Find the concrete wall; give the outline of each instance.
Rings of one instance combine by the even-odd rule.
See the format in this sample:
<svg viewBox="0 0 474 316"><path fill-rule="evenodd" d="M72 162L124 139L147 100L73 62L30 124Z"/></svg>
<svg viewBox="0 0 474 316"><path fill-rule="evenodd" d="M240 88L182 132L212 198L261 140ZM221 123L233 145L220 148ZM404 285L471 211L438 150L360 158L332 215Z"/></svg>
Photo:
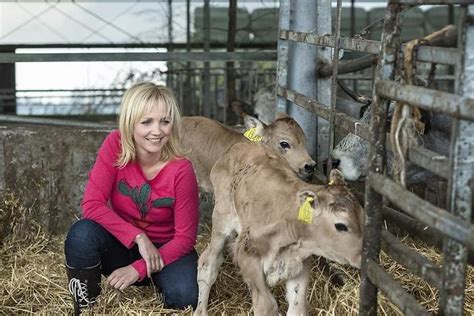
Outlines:
<svg viewBox="0 0 474 316"><path fill-rule="evenodd" d="M19 202L25 208L5 207L6 203L0 203L0 243L11 230L12 217L21 222L21 229L27 229L29 221L36 221L53 234L65 233L73 222L81 217L80 204L89 172L94 163L98 149L110 130L100 130L29 125L29 126L8 125L0 124L0 199L6 197L1 193L12 192ZM201 223L210 223L213 204L213 197L209 194L201 194L200 201Z"/></svg>
<svg viewBox="0 0 474 316"><path fill-rule="evenodd" d="M88 130L73 128L66 128L43 126L18 126L1 124L0 129L0 192L13 192L23 205L29 209L26 220L35 220L52 233L63 233L80 215L80 203L88 173L94 162L97 151L108 132L107 130ZM22 216L13 210L11 216ZM8 233L7 229L3 228L4 235ZM5 228L7 223L0 223Z"/></svg>

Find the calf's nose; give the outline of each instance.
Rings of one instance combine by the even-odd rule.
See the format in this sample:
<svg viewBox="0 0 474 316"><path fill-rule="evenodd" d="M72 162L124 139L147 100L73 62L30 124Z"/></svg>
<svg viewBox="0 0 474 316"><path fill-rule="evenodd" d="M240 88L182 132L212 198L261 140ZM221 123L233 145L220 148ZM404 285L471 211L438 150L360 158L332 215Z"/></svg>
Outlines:
<svg viewBox="0 0 474 316"><path fill-rule="evenodd" d="M312 174L314 171L314 169L316 165L313 161L313 163L307 164L304 165L304 171L309 174Z"/></svg>

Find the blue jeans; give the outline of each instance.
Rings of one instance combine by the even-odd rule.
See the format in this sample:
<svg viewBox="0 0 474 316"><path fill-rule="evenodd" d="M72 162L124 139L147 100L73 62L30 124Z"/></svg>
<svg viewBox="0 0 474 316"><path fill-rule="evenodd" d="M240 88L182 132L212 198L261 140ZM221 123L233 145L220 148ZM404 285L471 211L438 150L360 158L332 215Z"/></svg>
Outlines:
<svg viewBox="0 0 474 316"><path fill-rule="evenodd" d="M67 266L77 269L82 269L94 266L101 262L101 271L103 275L108 276L118 268L126 266L141 258L137 245L129 249L122 244L111 234L99 224L91 220L81 219L72 225L65 241L65 254ZM164 303L167 308L179 309L183 309L190 305L195 308L197 304L198 295L197 272L197 266L198 256L194 249L192 252L176 261L166 266L159 272L153 273L151 277L154 283L162 292L164 299ZM133 285L149 285L151 280L145 276L145 279ZM156 244L157 248L162 245Z"/></svg>

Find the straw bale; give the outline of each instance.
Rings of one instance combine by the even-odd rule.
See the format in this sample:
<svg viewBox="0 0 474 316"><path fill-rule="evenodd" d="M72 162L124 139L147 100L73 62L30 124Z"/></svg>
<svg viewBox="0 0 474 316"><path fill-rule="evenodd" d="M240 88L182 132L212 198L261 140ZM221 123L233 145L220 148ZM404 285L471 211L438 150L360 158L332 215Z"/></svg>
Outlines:
<svg viewBox="0 0 474 316"><path fill-rule="evenodd" d="M13 234L6 236L0 249L0 257L3 263L0 267L0 314L15 315L19 314L60 315L70 313L72 309L72 301L67 290L67 280L65 272L63 248L64 236L51 236L39 225L31 225L28 230L28 234L17 235ZM314 258L312 270L312 279L307 293L310 315L358 315L360 280L358 270L333 263L321 269ZM103 291L93 311L95 315L138 315L167 314L190 315L192 310L178 311L165 309L160 298L152 287L130 287L122 292L112 289L103 282ZM211 291L209 310L211 314L244 315L251 313L251 296L231 258L226 255L217 280ZM438 291L424 281L408 272L401 266L382 253L380 258L383 267L430 311L436 314L438 303ZM438 250L406 237L402 242L441 265L442 257ZM465 315L474 315L474 269L469 266L467 275ZM400 311L382 295L379 295L379 315L403 315ZM283 315L287 308L283 284L272 288ZM208 229L204 229L205 233L199 236L197 246L198 252L202 252L209 239ZM339 288L329 281L336 276L342 277L345 282Z"/></svg>

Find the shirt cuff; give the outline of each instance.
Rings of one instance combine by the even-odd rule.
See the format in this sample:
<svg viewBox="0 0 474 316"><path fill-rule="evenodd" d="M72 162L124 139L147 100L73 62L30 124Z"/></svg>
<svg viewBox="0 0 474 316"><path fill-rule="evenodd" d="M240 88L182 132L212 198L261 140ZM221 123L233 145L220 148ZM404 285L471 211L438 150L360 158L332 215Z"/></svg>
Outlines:
<svg viewBox="0 0 474 316"><path fill-rule="evenodd" d="M142 281L147 275L147 271L146 264L144 259L139 259L137 260L131 264L134 269L138 272L139 276L139 281Z"/></svg>

